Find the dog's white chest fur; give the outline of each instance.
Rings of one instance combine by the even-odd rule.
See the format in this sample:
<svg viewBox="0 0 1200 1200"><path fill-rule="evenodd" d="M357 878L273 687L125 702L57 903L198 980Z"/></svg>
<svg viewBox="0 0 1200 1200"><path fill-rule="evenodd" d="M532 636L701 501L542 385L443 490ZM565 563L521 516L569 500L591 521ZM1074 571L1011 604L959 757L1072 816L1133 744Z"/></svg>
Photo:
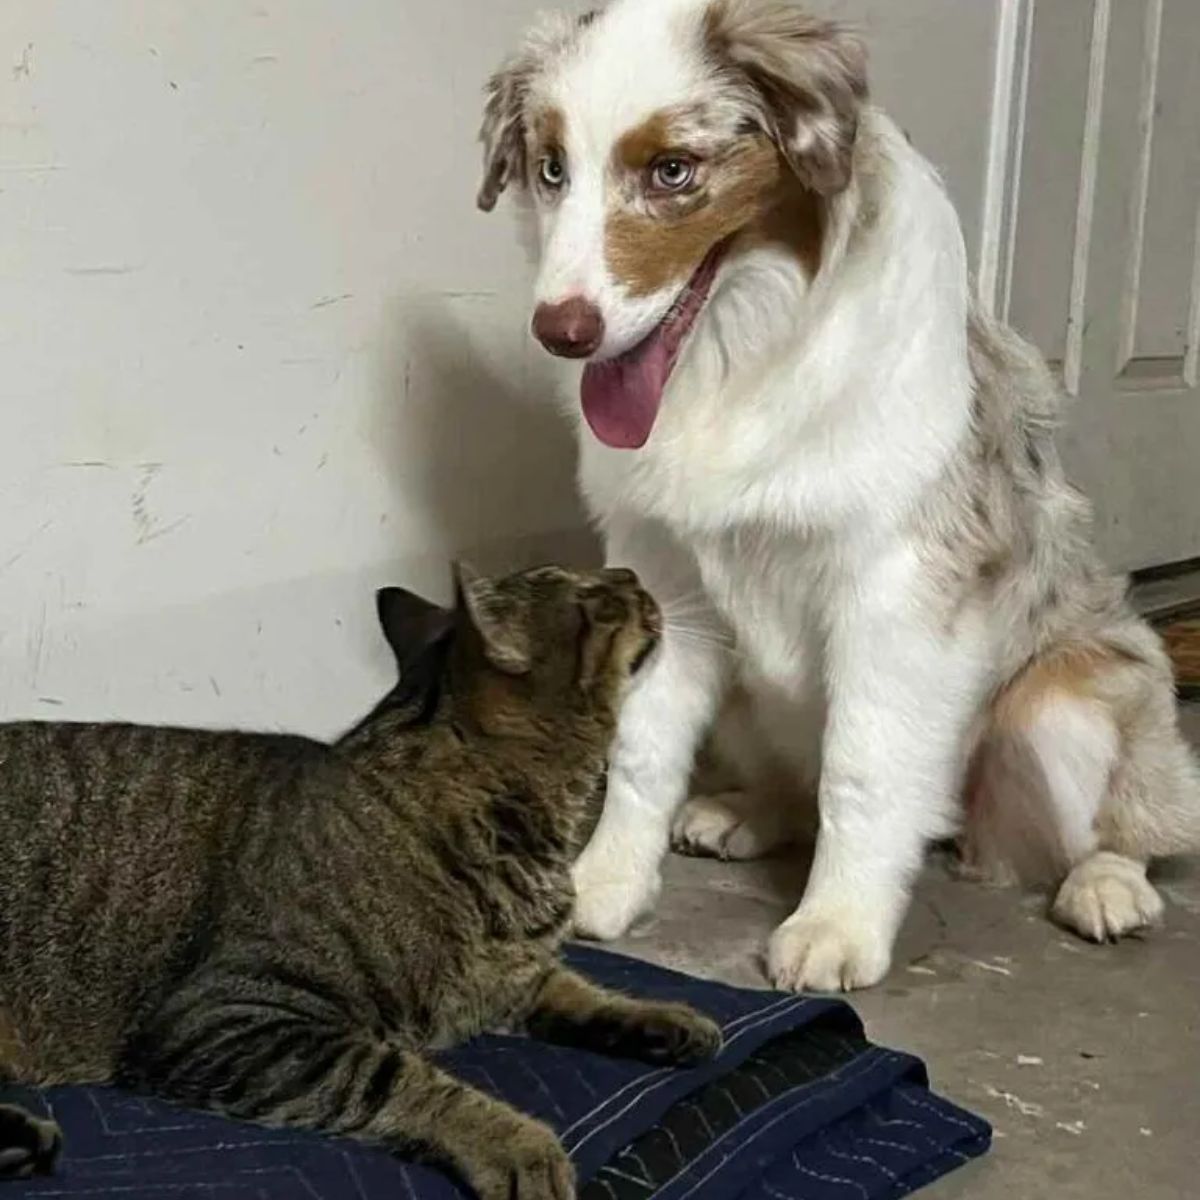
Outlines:
<svg viewBox="0 0 1200 1200"><path fill-rule="evenodd" d="M783 697L804 698L819 686L822 669L820 632L831 589L825 583L827 552L822 545L806 539L780 537L758 528L747 528L742 531L696 539L693 546L705 595L734 637L737 674L756 687Z"/></svg>
<svg viewBox="0 0 1200 1200"><path fill-rule="evenodd" d="M602 937L619 935L653 902L669 834L689 849L745 858L790 839L794 794L816 791L821 826L802 904L772 937L767 962L776 986L825 989L864 986L882 977L925 845L959 827L966 790L977 861L1024 859L1032 841L1063 882L1055 913L1090 937L1113 937L1155 920L1162 905L1144 876L1147 857L1195 844L1200 828L1200 776L1175 727L1169 669L1157 640L1126 608L1120 583L1101 570L1087 544L1088 507L1064 482L1051 436L1059 406L1050 375L1030 347L971 306L966 256L956 215L934 171L886 116L867 105L863 59L846 33L781 0L613 0L596 15L543 30L493 83L485 129L489 165L481 198L489 205L530 152L542 155L537 195L541 260L536 295L547 348L599 364L584 386L590 430L580 421L580 485L614 565L633 567L665 610L664 642L624 699L600 822L575 867L577 930ZM720 712L716 731L742 720L732 765L747 789L684 803L695 749ZM813 205L788 190L760 213L743 189L758 137ZM656 366L681 315L694 310L665 389ZM663 163L701 190L665 200L656 181ZM624 425L604 418L614 394L587 382L623 379ZM654 273L702 224L707 231L663 278ZM715 278L701 266L724 247Z"/></svg>

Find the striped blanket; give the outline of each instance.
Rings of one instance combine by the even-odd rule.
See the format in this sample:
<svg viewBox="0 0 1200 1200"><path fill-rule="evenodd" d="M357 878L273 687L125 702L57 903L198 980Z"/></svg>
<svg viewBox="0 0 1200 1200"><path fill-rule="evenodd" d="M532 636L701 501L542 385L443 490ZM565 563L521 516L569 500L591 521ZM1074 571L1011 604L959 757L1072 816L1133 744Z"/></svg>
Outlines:
<svg viewBox="0 0 1200 1200"><path fill-rule="evenodd" d="M578 1169L582 1200L878 1200L903 1196L988 1148L990 1132L985 1122L932 1093L919 1060L868 1042L852 1009L841 1001L741 989L696 979L595 949L574 946L567 952L573 966L606 984L643 995L688 1001L712 1015L724 1028L725 1047L718 1059L695 1070L661 1069L514 1037L487 1035L442 1057L447 1069L548 1122L558 1130ZM4 1186L5 1200L24 1196L140 1200L461 1200L466 1190L438 1171L334 1138L228 1122L106 1087L49 1088L43 1096L66 1133L66 1151L54 1178Z"/></svg>

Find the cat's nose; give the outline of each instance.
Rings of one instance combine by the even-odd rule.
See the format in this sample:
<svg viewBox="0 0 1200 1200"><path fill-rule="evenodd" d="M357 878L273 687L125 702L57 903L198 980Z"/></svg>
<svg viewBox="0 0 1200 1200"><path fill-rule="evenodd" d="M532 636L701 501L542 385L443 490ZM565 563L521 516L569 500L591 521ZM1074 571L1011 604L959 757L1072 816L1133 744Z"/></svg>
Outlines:
<svg viewBox="0 0 1200 1200"><path fill-rule="evenodd" d="M537 305L532 322L532 332L547 350L556 355L569 358L584 358L590 355L599 347L604 335L604 320L597 306L582 296L572 296L554 303L543 302Z"/></svg>

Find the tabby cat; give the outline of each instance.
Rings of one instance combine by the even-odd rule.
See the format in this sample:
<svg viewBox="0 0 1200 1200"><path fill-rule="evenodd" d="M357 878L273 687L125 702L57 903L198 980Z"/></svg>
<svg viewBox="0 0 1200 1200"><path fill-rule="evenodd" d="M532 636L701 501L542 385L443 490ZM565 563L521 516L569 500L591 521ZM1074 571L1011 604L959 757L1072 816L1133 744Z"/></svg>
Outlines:
<svg viewBox="0 0 1200 1200"><path fill-rule="evenodd" d="M330 747L297 737L102 724L18 723L0 727L0 1072L9 1084L111 1081L246 1120L327 1130L425 1157L458 1172L485 1200L562 1200L573 1193L572 1166L550 1129L443 1073L423 1054L491 1027L523 1026L535 1037L656 1062L685 1063L713 1054L720 1042L717 1027L689 1007L637 1000L601 989L558 963L573 904L569 867L605 764L622 687L652 651L660 632L660 614L631 572L542 568L493 581L460 571L453 612L395 588L378 593L380 621L399 662L400 682L363 722ZM0 1170L11 1177L50 1169L61 1140L57 1128L14 1102L0 1106Z"/></svg>

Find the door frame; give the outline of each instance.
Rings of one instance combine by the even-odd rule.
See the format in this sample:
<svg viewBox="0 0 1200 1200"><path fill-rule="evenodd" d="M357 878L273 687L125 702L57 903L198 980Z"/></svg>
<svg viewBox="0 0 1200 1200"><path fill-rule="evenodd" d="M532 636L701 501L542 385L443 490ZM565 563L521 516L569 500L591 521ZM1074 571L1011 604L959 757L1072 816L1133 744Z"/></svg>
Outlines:
<svg viewBox="0 0 1200 1200"><path fill-rule="evenodd" d="M1016 239L1017 212L1021 175L1021 162L1026 119L1034 0L997 0L996 48L991 116L988 139L977 285L977 296L984 309L1002 320L1008 320Z"/></svg>

